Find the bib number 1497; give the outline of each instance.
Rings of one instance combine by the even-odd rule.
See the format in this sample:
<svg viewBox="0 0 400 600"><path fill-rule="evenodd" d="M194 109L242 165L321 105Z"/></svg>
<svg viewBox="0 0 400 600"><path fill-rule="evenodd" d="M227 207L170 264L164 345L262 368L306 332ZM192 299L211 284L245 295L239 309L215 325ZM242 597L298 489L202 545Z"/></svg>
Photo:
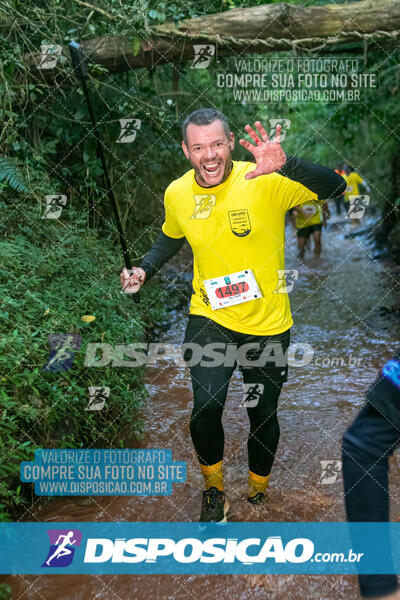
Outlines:
<svg viewBox="0 0 400 600"><path fill-rule="evenodd" d="M256 299L262 297L253 273L251 269L247 269L242 271L206 280L204 282L212 310L226 307Z"/></svg>

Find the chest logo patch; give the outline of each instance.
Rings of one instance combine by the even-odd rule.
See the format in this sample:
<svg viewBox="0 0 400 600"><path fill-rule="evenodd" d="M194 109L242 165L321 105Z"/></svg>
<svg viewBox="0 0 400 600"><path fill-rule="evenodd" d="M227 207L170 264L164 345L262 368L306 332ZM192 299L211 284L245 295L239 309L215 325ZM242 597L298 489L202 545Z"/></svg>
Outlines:
<svg viewBox="0 0 400 600"><path fill-rule="evenodd" d="M215 206L216 200L216 196L211 194L202 194L198 195L194 195L195 205L194 211L189 219L205 219L209 217L211 213L212 207Z"/></svg>
<svg viewBox="0 0 400 600"><path fill-rule="evenodd" d="M229 211L229 218L231 229L234 234L239 237L243 237L249 234L251 230L251 225L249 216L247 208L234 211Z"/></svg>

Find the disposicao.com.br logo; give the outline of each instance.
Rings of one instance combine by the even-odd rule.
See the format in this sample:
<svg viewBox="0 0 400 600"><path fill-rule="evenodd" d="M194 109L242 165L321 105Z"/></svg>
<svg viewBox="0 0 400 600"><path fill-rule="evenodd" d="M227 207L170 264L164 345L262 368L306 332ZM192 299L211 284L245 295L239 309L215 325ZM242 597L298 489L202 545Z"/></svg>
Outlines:
<svg viewBox="0 0 400 600"><path fill-rule="evenodd" d="M42 574L61 573L88 574L153 574L190 573L194 574L289 573L298 574L393 573L400 572L400 544L394 544L392 540L400 540L400 523L292 522L199 523L183 522L125 522L80 522L40 523L32 522L0 523L0 574ZM392 550L395 563L395 571L391 559Z"/></svg>
<svg viewBox="0 0 400 600"><path fill-rule="evenodd" d="M358 562L362 556L350 550L347 557L344 553L314 553L314 543L309 538L293 538L284 545L281 536L270 536L263 540L259 538L247 538L243 539L218 537L201 540L193 537L183 538L177 541L170 538L119 538L114 540L103 538L92 538L87 540L84 558L84 563L105 563L110 561L114 563L155 563L166 558L182 564L195 563L233 563L238 561L243 564L250 565L257 563L264 563L270 559L276 563L304 563L308 561L325 562Z"/></svg>

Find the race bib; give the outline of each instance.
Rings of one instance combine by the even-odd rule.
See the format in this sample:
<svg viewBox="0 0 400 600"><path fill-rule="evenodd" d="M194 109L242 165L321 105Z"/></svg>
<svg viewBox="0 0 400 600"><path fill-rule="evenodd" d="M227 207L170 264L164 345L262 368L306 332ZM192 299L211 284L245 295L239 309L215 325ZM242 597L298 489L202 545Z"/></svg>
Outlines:
<svg viewBox="0 0 400 600"><path fill-rule="evenodd" d="M251 269L247 269L235 273L206 280L203 282L207 292L211 307L214 310L250 301L262 297L253 273Z"/></svg>

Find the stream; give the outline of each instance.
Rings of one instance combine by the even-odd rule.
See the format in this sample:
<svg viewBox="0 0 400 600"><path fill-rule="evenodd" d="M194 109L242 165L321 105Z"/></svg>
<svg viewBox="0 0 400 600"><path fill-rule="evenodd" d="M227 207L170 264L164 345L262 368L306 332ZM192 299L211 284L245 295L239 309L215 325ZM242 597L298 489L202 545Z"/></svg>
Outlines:
<svg viewBox="0 0 400 600"><path fill-rule="evenodd" d="M290 296L294 324L290 343L308 343L315 351L312 362L306 366L291 367L279 401L281 436L265 503L255 507L246 501L247 481L247 413L239 404L243 393L240 372L236 369L231 380L223 420L225 431L225 487L231 506L228 516L230 521L345 521L341 475L332 483L321 483L321 460L340 461L341 436L362 405L363 395L384 360L389 358L399 339L399 320L394 309L399 307L399 268L373 259L374 249L364 236L346 237L357 226L335 217L322 235L323 249L319 259L308 249L303 263L298 261L295 235L289 223L286 229L286 269L298 269L299 275ZM189 435L189 421L192 405L192 395L189 374L185 367L160 359L160 365L147 368L146 383L149 396L141 415L145 422L145 437L139 446L145 448L171 448L174 460L187 461L187 482L174 485L172 496L136 497L60 497L35 508L34 520L51 522L120 521L197 521L200 513L203 482ZM356 576L264 575L102 575L59 575L21 576L7 576L14 600L152 600L157 599L250 600L336 600L357 598L358 590ZM160 341L177 345L182 341L187 319L185 310L173 314L168 329L161 334ZM391 462L392 521L400 518L400 470L396 454ZM191 251L185 247L164 269L190 274Z"/></svg>

